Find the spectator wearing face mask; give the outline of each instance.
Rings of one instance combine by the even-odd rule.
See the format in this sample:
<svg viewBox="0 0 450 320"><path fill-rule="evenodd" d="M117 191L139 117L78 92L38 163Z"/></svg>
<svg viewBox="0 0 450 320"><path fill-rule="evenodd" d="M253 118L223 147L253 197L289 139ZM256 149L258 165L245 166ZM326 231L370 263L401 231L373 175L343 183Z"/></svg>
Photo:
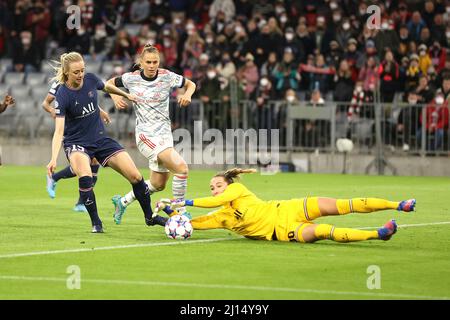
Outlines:
<svg viewBox="0 0 450 320"><path fill-rule="evenodd" d="M425 126L427 137L427 150L435 151L439 151L443 145L444 135L444 131L448 130L449 124L449 116L448 101L444 100L443 94L437 94L435 98L426 107L426 119L422 119L422 113L420 116L419 120L421 124ZM418 130L417 135L419 142L422 135L422 130Z"/></svg>
<svg viewBox="0 0 450 320"><path fill-rule="evenodd" d="M247 99L254 98L254 94L258 83L259 77L259 73L258 68L254 62L254 58L252 54L248 53L245 57L245 63L238 71L237 76L238 80L244 84L244 89Z"/></svg>
<svg viewBox="0 0 450 320"><path fill-rule="evenodd" d="M197 93L203 103L205 117L207 120L210 127L225 129L225 110L221 109L221 105L216 103L220 99L221 89L221 84L218 78L216 70L214 66L209 66L206 73L206 77L203 78L199 84L198 82L200 88L198 89Z"/></svg>
<svg viewBox="0 0 450 320"><path fill-rule="evenodd" d="M256 119L255 129L267 129L271 128L272 119L275 115L276 111L268 105L269 100L271 100L273 96L273 87L272 83L268 77L261 77L260 81L255 93L256 97L256 109L254 115Z"/></svg>
<svg viewBox="0 0 450 320"><path fill-rule="evenodd" d="M165 57L165 61L164 65L170 69L171 68L175 68L178 57L176 42L172 37L170 33L168 35L164 35L162 41L162 47L160 51L163 55Z"/></svg>
<svg viewBox="0 0 450 320"><path fill-rule="evenodd" d="M12 65L8 69L9 72L35 72L39 70L40 64L40 59L37 47L33 40L32 35L30 31L21 31L20 36L13 38L12 55Z"/></svg>
<svg viewBox="0 0 450 320"><path fill-rule="evenodd" d="M304 59L305 50L302 42L300 42L295 33L293 28L292 27L288 27L285 32L284 35L284 39L282 40L282 44L279 48L279 49L278 53L281 57L285 50L289 48L292 52L293 54L294 60L297 64L303 61Z"/></svg>
<svg viewBox="0 0 450 320"><path fill-rule="evenodd" d="M418 49L419 49L419 69L420 69L422 74L427 74L428 69L431 65L432 67L432 62L430 56L429 56L427 51L427 47L425 44L421 44Z"/></svg>
<svg viewBox="0 0 450 320"><path fill-rule="evenodd" d="M349 19L344 19L338 24L337 28L338 32L336 32L336 42L337 40L339 46L344 48L347 44L349 39L354 38L356 35L355 31L352 26Z"/></svg>
<svg viewBox="0 0 450 320"><path fill-rule="evenodd" d="M402 107L398 116L397 120L396 129L396 133L397 145L402 146L403 151L408 151L412 147L415 149L419 148L420 144L420 140L415 139L415 135L418 130L420 126L419 119L422 108L418 103L418 97L414 92L410 92L407 97L407 105Z"/></svg>

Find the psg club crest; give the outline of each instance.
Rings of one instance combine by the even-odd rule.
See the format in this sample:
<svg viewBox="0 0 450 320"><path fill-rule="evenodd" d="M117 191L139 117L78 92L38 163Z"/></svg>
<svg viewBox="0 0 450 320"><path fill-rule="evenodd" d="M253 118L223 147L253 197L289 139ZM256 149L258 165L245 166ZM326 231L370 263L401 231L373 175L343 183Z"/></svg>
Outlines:
<svg viewBox="0 0 450 320"><path fill-rule="evenodd" d="M89 91L88 94L89 97L92 98L94 97L94 92L93 91Z"/></svg>

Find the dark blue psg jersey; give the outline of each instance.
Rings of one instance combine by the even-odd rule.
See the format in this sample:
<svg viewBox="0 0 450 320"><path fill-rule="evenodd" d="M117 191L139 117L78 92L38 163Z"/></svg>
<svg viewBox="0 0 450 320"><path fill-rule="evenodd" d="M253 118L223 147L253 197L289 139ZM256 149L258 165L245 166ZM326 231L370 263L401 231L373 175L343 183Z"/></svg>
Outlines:
<svg viewBox="0 0 450 320"><path fill-rule="evenodd" d="M105 85L98 77L91 73L87 73L84 78L82 87L78 90L70 89L64 84L59 86L56 93L55 109L57 117L65 117L64 140L64 145L74 144L86 146L92 146L99 140L107 136L103 123L101 120L97 97L97 90L103 90Z"/></svg>

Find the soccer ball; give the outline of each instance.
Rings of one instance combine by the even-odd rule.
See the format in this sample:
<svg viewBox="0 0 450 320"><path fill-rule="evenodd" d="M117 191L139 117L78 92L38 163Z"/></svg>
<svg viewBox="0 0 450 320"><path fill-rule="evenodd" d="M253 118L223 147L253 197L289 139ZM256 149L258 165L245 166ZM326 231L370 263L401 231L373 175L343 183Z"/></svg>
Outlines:
<svg viewBox="0 0 450 320"><path fill-rule="evenodd" d="M191 237L193 232L193 228L189 218L183 215L174 215L168 219L165 225L165 232L168 238L172 239L185 240Z"/></svg>

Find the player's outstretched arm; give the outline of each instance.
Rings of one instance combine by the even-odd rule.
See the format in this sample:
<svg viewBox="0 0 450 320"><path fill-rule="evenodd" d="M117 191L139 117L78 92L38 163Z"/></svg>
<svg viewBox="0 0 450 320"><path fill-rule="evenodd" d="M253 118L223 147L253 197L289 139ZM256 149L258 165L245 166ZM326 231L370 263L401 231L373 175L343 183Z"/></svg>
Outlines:
<svg viewBox="0 0 450 320"><path fill-rule="evenodd" d="M48 93L46 97L42 103L42 108L51 115L54 120L56 117L55 109L51 106L51 105L55 99L55 98L53 95L49 94Z"/></svg>
<svg viewBox="0 0 450 320"><path fill-rule="evenodd" d="M124 97L133 102L136 102L137 100L135 96L131 94L125 92L120 89L113 84L112 84L108 81L105 85L104 89L103 90L108 93L114 95L114 94L117 95Z"/></svg>
<svg viewBox="0 0 450 320"><path fill-rule="evenodd" d="M57 166L57 158L60 150L64 132L65 118L63 117L57 117L55 120L55 129L52 141L52 154L51 159L47 166L48 175L51 175L55 170Z"/></svg>
<svg viewBox="0 0 450 320"><path fill-rule="evenodd" d="M121 96L114 94L110 94L116 108L116 109L120 110L127 109L128 107L128 105L125 100ZM111 78L113 79L109 79L106 83L107 84L118 87L115 84L115 79L117 78Z"/></svg>
<svg viewBox="0 0 450 320"><path fill-rule="evenodd" d="M179 97L178 99L178 103L181 107L185 107L189 105L191 102L191 98L194 93L196 89L196 84L190 80L189 79L185 79L185 83L184 88L186 89L184 94Z"/></svg>

